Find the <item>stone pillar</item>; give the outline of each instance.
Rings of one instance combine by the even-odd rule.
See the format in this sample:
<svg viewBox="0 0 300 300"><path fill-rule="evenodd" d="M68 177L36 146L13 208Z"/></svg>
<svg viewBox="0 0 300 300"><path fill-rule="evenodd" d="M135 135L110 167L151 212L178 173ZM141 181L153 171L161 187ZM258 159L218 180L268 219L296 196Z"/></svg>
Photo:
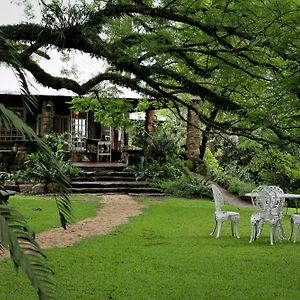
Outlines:
<svg viewBox="0 0 300 300"><path fill-rule="evenodd" d="M147 109L146 111L145 126L145 130L148 135L146 138L147 141L149 137L152 137L155 132L157 128L158 122L156 114L154 109Z"/></svg>
<svg viewBox="0 0 300 300"><path fill-rule="evenodd" d="M42 105L42 109L41 126L41 133L42 135L53 132L53 123L54 113L53 102L51 101L44 101Z"/></svg>

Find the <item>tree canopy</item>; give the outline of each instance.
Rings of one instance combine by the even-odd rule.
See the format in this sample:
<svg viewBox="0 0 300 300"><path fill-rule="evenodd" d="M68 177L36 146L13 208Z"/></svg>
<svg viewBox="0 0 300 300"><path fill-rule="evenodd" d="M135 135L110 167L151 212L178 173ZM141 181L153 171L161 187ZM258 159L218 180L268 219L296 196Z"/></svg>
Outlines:
<svg viewBox="0 0 300 300"><path fill-rule="evenodd" d="M209 126L210 130L223 133L242 135L250 138L277 144L299 143L299 97L300 93L299 60L300 6L297 0L280 1L276 0L207 0L203 1L187 0L139 0L77 1L75 5L66 4L62 1L41 1L42 13L41 23L32 22L0 26L0 31L4 38L0 42L11 46L24 69L32 73L36 80L45 86L57 89L65 88L83 96L97 90L103 91L107 83L129 88L161 103L162 107L168 107L180 114L180 107L185 107L195 111L203 123ZM104 61L107 67L102 69L99 73L82 83L65 76L53 76L41 67L35 55L39 51L46 52L50 47L62 51L88 53L91 57ZM211 119L211 111L201 108L202 103L218 110L218 116ZM6 57L1 57L2 62L6 63Z"/></svg>

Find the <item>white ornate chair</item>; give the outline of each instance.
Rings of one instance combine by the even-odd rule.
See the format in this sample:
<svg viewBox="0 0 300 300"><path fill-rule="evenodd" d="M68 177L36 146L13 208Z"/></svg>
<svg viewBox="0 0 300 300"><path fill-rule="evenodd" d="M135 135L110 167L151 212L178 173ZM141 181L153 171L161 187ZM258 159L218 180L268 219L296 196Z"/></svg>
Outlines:
<svg viewBox="0 0 300 300"><path fill-rule="evenodd" d="M279 236L281 240L286 238L285 233L283 227L283 209L285 201L285 198L279 196L284 194L284 192L280 187L276 186L267 186L267 190L272 194L270 195L274 195L274 192L278 197L277 198L278 203L275 203L274 202L275 207L277 205L279 205L279 207L274 209L278 209L279 216L278 229ZM276 199L272 199L275 201L276 202Z"/></svg>
<svg viewBox="0 0 300 300"><path fill-rule="evenodd" d="M236 235L235 236L239 239L238 225L240 218L240 214L237 212L230 211L226 211L222 210L222 206L224 205L224 198L222 193L218 187L214 184L212 184L211 187L213 192L213 196L215 205L215 221L214 228L210 235L212 236L215 232L217 227L217 233L216 238L220 237L221 228L224 221L229 220L231 221L231 226L232 236Z"/></svg>
<svg viewBox="0 0 300 300"><path fill-rule="evenodd" d="M273 245L275 241L275 234L277 227L279 231L279 237L282 241L283 237L282 221L283 211L284 197L280 197L280 190L271 186L266 186L259 189L253 191L253 195L260 204L261 206L261 210L260 219L256 220L257 221L256 228L256 232L251 235L250 242L251 242L260 236L262 229L264 223L266 222L270 223L270 244Z"/></svg>
<svg viewBox="0 0 300 300"><path fill-rule="evenodd" d="M278 227L279 236L280 240L284 239L285 235L282 224L283 214L283 206L285 199L279 195L284 194L283 190L277 186L268 186L262 185L253 190L251 194L251 199L254 206L256 210L252 215L250 220L252 228L251 233L250 239L250 243L259 238L261 234L263 227L265 221L269 222L271 226L270 233L270 243L273 245L275 238L275 232Z"/></svg>
<svg viewBox="0 0 300 300"><path fill-rule="evenodd" d="M251 199L252 203L255 208L255 212L251 215L250 221L251 225L251 230L250 243L252 242L260 236L264 220L265 210L265 199L260 193L266 186L262 185L254 189L251 193Z"/></svg>
<svg viewBox="0 0 300 300"><path fill-rule="evenodd" d="M298 231L300 223L300 215L298 214L293 214L290 219L290 224L291 224L289 240L292 240L292 237L295 230L294 239L294 243L296 242L298 234Z"/></svg>

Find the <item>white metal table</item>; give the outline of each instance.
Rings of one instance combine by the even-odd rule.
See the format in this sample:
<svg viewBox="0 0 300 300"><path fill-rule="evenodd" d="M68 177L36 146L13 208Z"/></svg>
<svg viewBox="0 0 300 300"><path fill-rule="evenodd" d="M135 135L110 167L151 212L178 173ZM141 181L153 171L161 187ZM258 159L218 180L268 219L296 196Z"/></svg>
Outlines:
<svg viewBox="0 0 300 300"><path fill-rule="evenodd" d="M293 194L289 193L285 193L284 194L280 194L276 195L280 198L291 199L300 199L300 194ZM245 196L250 197L252 196L252 194L251 191L250 193L246 193ZM298 202L297 200L297 205L295 202L296 208L296 212L298 215ZM254 194L253 194L254 197L256 195Z"/></svg>

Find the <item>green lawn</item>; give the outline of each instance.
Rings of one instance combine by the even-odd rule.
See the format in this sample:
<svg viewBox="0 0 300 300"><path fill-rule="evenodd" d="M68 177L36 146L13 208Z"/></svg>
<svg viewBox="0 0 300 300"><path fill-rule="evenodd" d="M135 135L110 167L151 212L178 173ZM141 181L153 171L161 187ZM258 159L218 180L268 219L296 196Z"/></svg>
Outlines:
<svg viewBox="0 0 300 300"><path fill-rule="evenodd" d="M265 226L261 239L249 245L250 227L249 221L252 210L231 208L241 213L240 231L241 239L231 238L229 223L225 223L219 240L209 236L213 223L213 202L204 200L166 199L162 201L142 201L150 206L142 215L131 219L129 223L122 225L111 235L89 238L71 247L62 249L50 249L45 252L55 272L55 280L57 284L57 296L58 300L92 299L204 299L299 299L300 291L300 238L297 244L286 241L278 242L273 246L269 246L269 225ZM35 293L22 273L15 275L11 262L7 260L0 262L1 280L0 299L24 300L37 299ZM287 233L289 229L287 214L284 225ZM294 212L289 208L289 213Z"/></svg>
<svg viewBox="0 0 300 300"><path fill-rule="evenodd" d="M56 227L60 227L60 222L57 208L55 198L51 196L40 196L20 195L16 195L9 198L9 204L17 208L27 220L28 224L32 227L35 232L39 232L44 231L50 228ZM74 221L77 221L86 218L90 216L95 215L100 206L99 202L100 198L94 195L79 195L75 194L70 196L70 198L72 201L72 208L74 217Z"/></svg>

